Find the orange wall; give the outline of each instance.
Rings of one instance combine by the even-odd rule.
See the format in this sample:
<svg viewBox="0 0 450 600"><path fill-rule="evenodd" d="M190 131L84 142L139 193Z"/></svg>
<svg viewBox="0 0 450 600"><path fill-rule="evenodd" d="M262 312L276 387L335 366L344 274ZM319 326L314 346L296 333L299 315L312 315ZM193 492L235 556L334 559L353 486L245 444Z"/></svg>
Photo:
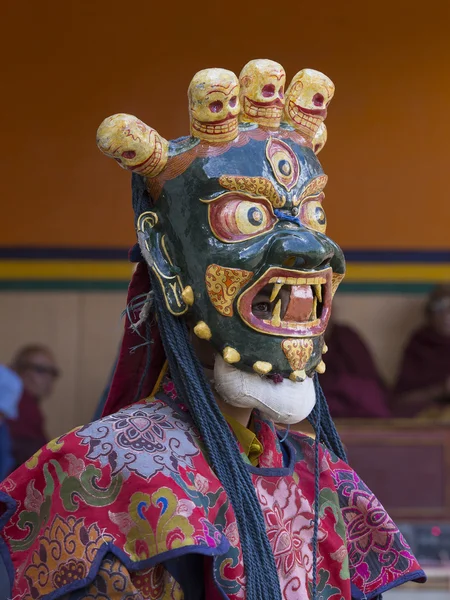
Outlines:
<svg viewBox="0 0 450 600"><path fill-rule="evenodd" d="M186 89L193 74L203 67L220 66L237 71L251 58L268 57L283 63L289 79L305 65L323 71L335 81L337 90L328 117L329 142L320 157L330 178L327 194L327 208L331 234L344 247L448 248L450 215L448 186L450 129L447 108L450 95L448 23L450 15L448 0L429 4L384 0L366 3L356 1L319 3L235 2L147 2L26 0L6 3L2 11L2 53L4 90L1 97L3 142L2 155L0 245L128 246L133 240L128 174L100 154L95 145L95 129L106 115L123 111L138 115L168 139L188 133Z"/></svg>

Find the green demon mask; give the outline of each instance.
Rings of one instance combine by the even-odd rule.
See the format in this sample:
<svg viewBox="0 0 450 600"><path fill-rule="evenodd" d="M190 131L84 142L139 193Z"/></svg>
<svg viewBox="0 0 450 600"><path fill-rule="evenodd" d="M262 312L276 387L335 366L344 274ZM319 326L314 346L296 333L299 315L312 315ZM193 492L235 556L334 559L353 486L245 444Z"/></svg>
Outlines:
<svg viewBox="0 0 450 600"><path fill-rule="evenodd" d="M285 74L281 66L269 60L255 60L244 67L239 80L232 72L221 69L208 69L197 74L189 87L191 137L169 142L135 117L123 114L111 116L100 125L97 138L101 150L135 173L133 182L134 196L142 211L137 222L138 237L143 254L160 283L169 312L178 316L192 313L195 335L209 341L224 360L239 369L301 381L315 371L324 371L322 355L326 350L323 337L330 315L333 295L344 274L345 264L342 251L326 234L326 217L322 206L327 178L316 156L326 142L325 116L335 89L332 82L320 72L306 69L297 73L284 95Z"/></svg>

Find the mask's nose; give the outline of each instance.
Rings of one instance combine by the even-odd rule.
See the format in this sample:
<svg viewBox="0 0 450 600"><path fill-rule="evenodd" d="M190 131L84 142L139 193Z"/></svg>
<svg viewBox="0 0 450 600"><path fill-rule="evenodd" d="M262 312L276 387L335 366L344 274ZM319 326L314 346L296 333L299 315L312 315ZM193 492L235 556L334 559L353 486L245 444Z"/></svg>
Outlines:
<svg viewBox="0 0 450 600"><path fill-rule="evenodd" d="M293 232L292 231L280 233L275 237L269 251L268 259L271 265L295 269L314 270L319 269L329 265L334 255L334 246L325 240L320 238L313 232L304 229Z"/></svg>

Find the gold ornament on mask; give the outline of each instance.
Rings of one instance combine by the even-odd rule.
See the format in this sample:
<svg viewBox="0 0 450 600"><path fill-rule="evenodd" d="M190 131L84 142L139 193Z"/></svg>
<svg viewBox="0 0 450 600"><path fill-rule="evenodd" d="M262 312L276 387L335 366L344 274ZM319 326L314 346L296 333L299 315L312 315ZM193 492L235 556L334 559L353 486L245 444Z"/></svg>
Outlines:
<svg viewBox="0 0 450 600"><path fill-rule="evenodd" d="M253 364L253 368L255 372L261 375L267 375L272 369L272 364L267 362L261 361L257 361Z"/></svg>
<svg viewBox="0 0 450 600"><path fill-rule="evenodd" d="M223 359L229 364L233 364L238 362L242 359L238 351L231 347L228 346L224 348L222 355L223 355Z"/></svg>
<svg viewBox="0 0 450 600"><path fill-rule="evenodd" d="M183 289L182 294L182 298L185 303L191 307L194 303L194 295L193 290L191 286L187 286Z"/></svg>
<svg viewBox="0 0 450 600"><path fill-rule="evenodd" d="M211 331L209 327L204 321L199 321L194 328L194 332L197 337L201 339L207 340L211 340L212 335Z"/></svg>
<svg viewBox="0 0 450 600"><path fill-rule="evenodd" d="M326 369L326 365L325 365L324 361L321 361L317 366L315 370L320 374L322 374L324 373Z"/></svg>
<svg viewBox="0 0 450 600"><path fill-rule="evenodd" d="M295 382L303 382L306 378L306 371L304 370L295 370L290 374L289 379Z"/></svg>

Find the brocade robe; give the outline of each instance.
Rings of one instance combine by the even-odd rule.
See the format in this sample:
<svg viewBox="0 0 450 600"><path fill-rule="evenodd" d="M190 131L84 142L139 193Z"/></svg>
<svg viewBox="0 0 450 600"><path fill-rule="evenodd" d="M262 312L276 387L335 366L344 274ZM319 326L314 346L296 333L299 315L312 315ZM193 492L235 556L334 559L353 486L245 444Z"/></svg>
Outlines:
<svg viewBox="0 0 450 600"><path fill-rule="evenodd" d="M245 575L238 529L230 500L205 458L200 437L185 407L177 400L169 382L164 392L83 427L79 427L46 445L0 485L1 567L13 591L2 597L26 600L95 600L201 600L245 599ZM377 599L383 591L409 580L423 580L424 575L401 534L372 493L349 466L321 446L320 451L320 499L318 545L318 594L324 600ZM284 600L307 600L311 597L314 514L314 441L306 436L291 432L284 442L272 423L255 412L253 417L254 431L263 448L258 467L252 466L243 451L261 507L279 575Z"/></svg>

